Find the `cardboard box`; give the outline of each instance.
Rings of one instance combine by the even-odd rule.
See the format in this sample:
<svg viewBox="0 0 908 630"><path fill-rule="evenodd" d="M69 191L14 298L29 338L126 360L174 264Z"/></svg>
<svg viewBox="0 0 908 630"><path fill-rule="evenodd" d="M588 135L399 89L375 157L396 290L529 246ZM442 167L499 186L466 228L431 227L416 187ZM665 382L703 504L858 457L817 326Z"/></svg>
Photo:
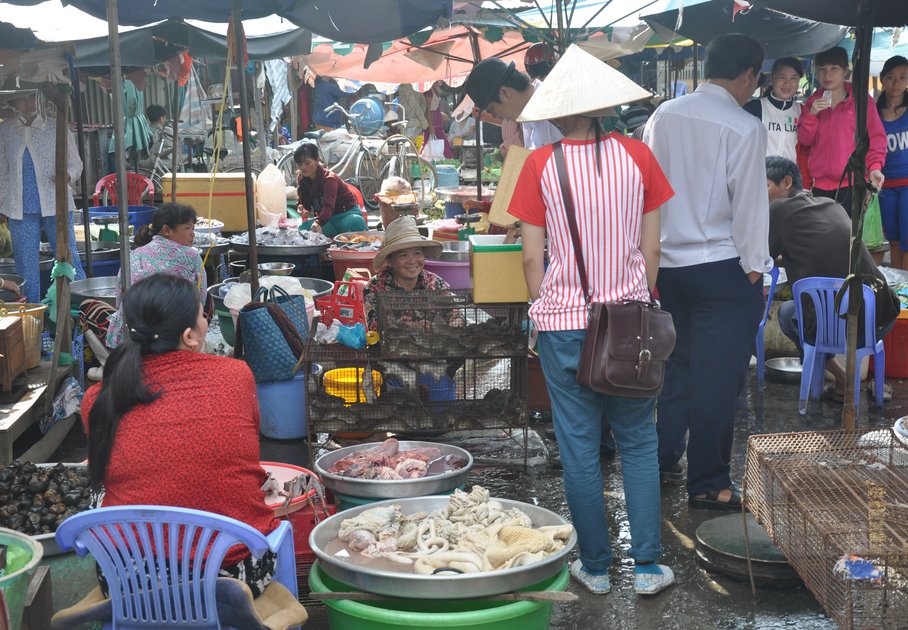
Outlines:
<svg viewBox="0 0 908 630"><path fill-rule="evenodd" d="M471 235L469 239L471 246L471 272L474 303L526 303L530 298L524 275L521 244L503 244L505 235Z"/></svg>
<svg viewBox="0 0 908 630"><path fill-rule="evenodd" d="M192 206L196 211L199 218L209 218L209 199L210 201L210 218L224 222L223 232L239 232L248 230L245 189L245 177L243 172L236 173L176 173L176 202ZM165 203L171 202L171 174L162 174L163 192L163 199ZM212 176L214 181L212 186Z"/></svg>

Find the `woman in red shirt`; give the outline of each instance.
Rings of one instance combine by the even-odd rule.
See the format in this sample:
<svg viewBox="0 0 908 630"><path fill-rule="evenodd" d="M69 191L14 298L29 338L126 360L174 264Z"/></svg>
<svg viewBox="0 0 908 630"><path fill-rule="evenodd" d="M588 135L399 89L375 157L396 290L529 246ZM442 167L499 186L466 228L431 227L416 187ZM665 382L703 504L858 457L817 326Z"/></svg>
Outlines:
<svg viewBox="0 0 908 630"><path fill-rule="evenodd" d="M111 352L105 365L102 382L88 389L82 402L82 416L88 438L89 472L93 491L103 494L103 506L148 504L191 508L217 513L245 522L267 535L280 524L265 503L261 486L266 476L259 463L259 416L254 379L248 367L242 361L200 353L208 329L195 285L182 278L156 273L136 283L125 295L123 306L127 335L124 342ZM270 551L256 561L244 547L236 547L227 554L221 573L247 582L256 598L272 580L275 557Z"/></svg>

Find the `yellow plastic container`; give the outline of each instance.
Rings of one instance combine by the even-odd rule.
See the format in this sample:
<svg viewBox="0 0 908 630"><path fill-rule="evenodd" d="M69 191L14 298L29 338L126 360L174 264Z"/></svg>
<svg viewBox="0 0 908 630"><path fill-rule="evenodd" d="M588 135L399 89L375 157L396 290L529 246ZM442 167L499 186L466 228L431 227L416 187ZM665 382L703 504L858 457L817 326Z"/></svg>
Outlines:
<svg viewBox="0 0 908 630"><path fill-rule="evenodd" d="M364 368L340 368L326 372L323 379L325 391L330 395L343 398L347 405L359 402L365 402L365 396L362 383ZM377 371L372 369L372 384L375 395L379 395L382 382L382 375Z"/></svg>
<svg viewBox="0 0 908 630"><path fill-rule="evenodd" d="M471 246L471 273L474 303L526 303L530 298L523 271L521 244L503 244L505 235L471 235L469 239Z"/></svg>

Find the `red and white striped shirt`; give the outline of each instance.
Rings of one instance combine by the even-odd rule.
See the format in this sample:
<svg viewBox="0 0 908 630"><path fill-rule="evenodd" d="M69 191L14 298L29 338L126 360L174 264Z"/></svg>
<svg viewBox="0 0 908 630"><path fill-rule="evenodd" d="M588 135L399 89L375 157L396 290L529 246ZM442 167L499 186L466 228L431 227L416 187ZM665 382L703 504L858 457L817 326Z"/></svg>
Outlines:
<svg viewBox="0 0 908 630"><path fill-rule="evenodd" d="M640 245L643 214L657 208L673 196L674 192L649 148L639 141L612 133L600 141L602 170L597 168L595 141L561 140L563 148L592 301L601 302L648 299L645 264ZM561 331L586 329L588 322L588 305L583 293L562 198L552 146L546 146L532 152L522 169L508 212L526 223L547 228L549 264L543 279L539 297L531 306L529 314L539 331Z"/></svg>

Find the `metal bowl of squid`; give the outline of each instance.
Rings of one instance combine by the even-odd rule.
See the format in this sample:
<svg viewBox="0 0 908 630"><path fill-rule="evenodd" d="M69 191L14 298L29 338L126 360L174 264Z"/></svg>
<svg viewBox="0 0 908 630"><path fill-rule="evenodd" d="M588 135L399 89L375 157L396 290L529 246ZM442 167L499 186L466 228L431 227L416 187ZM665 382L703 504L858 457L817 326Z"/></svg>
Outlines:
<svg viewBox="0 0 908 630"><path fill-rule="evenodd" d="M71 282L70 286L72 302L74 304L80 304L84 301L90 299L95 299L100 300L115 308L116 306L116 299L117 287L119 283L119 276L98 276Z"/></svg>
<svg viewBox="0 0 908 630"><path fill-rule="evenodd" d="M392 480L364 479L339 475L328 471L336 462L357 452L379 446L381 442L362 444L346 447L327 453L316 460L314 467L324 485L333 492L353 497L373 499L392 499L424 496L447 492L464 484L469 472L473 465L473 456L467 451L457 446L421 441L402 441L398 444L400 452L426 447L434 447L440 451L440 456L452 454L461 456L465 463L462 468L419 478Z"/></svg>
<svg viewBox="0 0 908 630"><path fill-rule="evenodd" d="M766 376L771 379L778 382L799 384L801 380L802 366L799 357L779 357L766 360L765 365Z"/></svg>
<svg viewBox="0 0 908 630"><path fill-rule="evenodd" d="M454 574L447 572L430 575L383 570L352 562L326 550L336 539L342 522L369 509L395 504L400 506L401 512L407 515L438 510L448 505L449 496L426 496L421 497L383 501L356 507L339 513L321 522L310 534L309 543L318 558L320 566L328 575L360 590L381 595L411 599L456 599L481 597L514 591L544 581L562 570L569 554L577 542L576 532L572 533L564 547L555 553L535 563L488 572ZM531 518L534 527L563 525L569 523L566 519L551 511L531 504L494 497L505 509L518 508Z"/></svg>

